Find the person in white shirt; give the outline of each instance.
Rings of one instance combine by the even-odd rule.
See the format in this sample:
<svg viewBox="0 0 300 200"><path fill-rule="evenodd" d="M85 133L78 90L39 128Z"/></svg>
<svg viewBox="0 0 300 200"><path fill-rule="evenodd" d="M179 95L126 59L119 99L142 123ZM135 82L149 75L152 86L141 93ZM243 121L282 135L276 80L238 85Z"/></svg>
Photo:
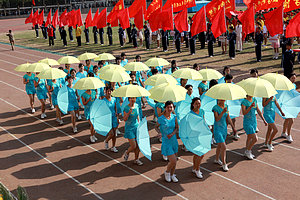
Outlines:
<svg viewBox="0 0 300 200"><path fill-rule="evenodd" d="M278 59L279 53L279 46L280 48L279 38L280 38L278 34L274 35L274 36L269 38L270 43L271 41L271 46L272 46L274 50L274 54L273 59Z"/></svg>
<svg viewBox="0 0 300 200"><path fill-rule="evenodd" d="M264 41L264 45L262 46L266 46L267 45L268 31L266 25L264 25L263 28Z"/></svg>
<svg viewBox="0 0 300 200"><path fill-rule="evenodd" d="M236 30L237 37L236 40L236 47L237 51L242 51L243 42L242 41L242 26L240 21L237 21Z"/></svg>

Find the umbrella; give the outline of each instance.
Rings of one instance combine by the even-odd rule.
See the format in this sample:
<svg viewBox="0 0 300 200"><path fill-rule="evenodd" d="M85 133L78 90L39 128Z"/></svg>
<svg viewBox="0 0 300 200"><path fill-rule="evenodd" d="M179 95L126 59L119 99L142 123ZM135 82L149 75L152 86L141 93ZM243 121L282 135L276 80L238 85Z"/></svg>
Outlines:
<svg viewBox="0 0 300 200"><path fill-rule="evenodd" d="M289 91L286 90L282 91L278 91L278 94L276 95L277 101L280 106L282 110L285 115L285 117L283 117L277 108L276 106L276 111L281 117L285 119L288 118L297 118L298 115L300 111L300 93L295 90L291 90Z"/></svg>
<svg viewBox="0 0 300 200"><path fill-rule="evenodd" d="M79 60L90 60L98 57L97 56L95 53L86 53L88 52L84 53L77 57Z"/></svg>
<svg viewBox="0 0 300 200"><path fill-rule="evenodd" d="M148 66L141 62L131 62L127 64L124 67L126 71L145 71L150 70Z"/></svg>
<svg viewBox="0 0 300 200"><path fill-rule="evenodd" d="M157 74L155 75L154 75L150 77L145 81L145 85L157 86L158 85L165 83L178 84L177 80L173 77L171 75L165 74Z"/></svg>
<svg viewBox="0 0 300 200"><path fill-rule="evenodd" d="M214 123L214 115L212 111L212 108L217 104L217 100L210 97L206 96L206 93L205 92L202 96L201 94L201 109L203 109L205 114L204 113L206 123L209 125L213 125Z"/></svg>
<svg viewBox="0 0 300 200"><path fill-rule="evenodd" d="M52 66L60 65L61 64L56 61L57 60L52 59L46 58L41 60L38 62L47 64L49 65Z"/></svg>
<svg viewBox="0 0 300 200"><path fill-rule="evenodd" d="M197 71L193 69L189 68L181 68L183 69L178 69L178 70L172 73L172 77L173 76L176 78L190 79L195 80L202 80L203 78L201 74Z"/></svg>
<svg viewBox="0 0 300 200"><path fill-rule="evenodd" d="M211 79L215 79L217 80L221 78L222 77L224 76L219 72L217 70L211 69L203 69L198 72L202 75L203 79L203 80L210 81Z"/></svg>
<svg viewBox="0 0 300 200"><path fill-rule="evenodd" d="M147 120L145 116L140 122L137 129L137 143L141 152L142 152L144 156L150 160L151 160L152 155L150 143L150 138L147 125Z"/></svg>
<svg viewBox="0 0 300 200"><path fill-rule="evenodd" d="M108 60L112 60L116 59L112 54L108 53L101 53L103 54L99 54L94 60L95 61L100 61L104 60L104 61Z"/></svg>
<svg viewBox="0 0 300 200"><path fill-rule="evenodd" d="M150 96L150 94L147 90L140 86L136 85L129 84L131 85L125 85L120 87L112 92L112 96L117 97L135 97Z"/></svg>
<svg viewBox="0 0 300 200"><path fill-rule="evenodd" d="M43 71L39 74L38 75L37 77L41 79L54 79L63 78L67 76L67 74L63 71L59 69L55 68L51 68L47 69Z"/></svg>
<svg viewBox="0 0 300 200"><path fill-rule="evenodd" d="M212 133L202 117L199 116L191 113L189 113L180 121L179 132L179 136L187 149L188 150L193 153L199 156L201 156L205 154L211 150Z"/></svg>
<svg viewBox="0 0 300 200"><path fill-rule="evenodd" d="M63 57L62 57L57 61L61 64L73 64L80 63L80 62L76 57L72 56L65 56Z"/></svg>
<svg viewBox="0 0 300 200"><path fill-rule="evenodd" d="M151 98L159 102L163 102L170 101L176 102L180 101L185 100L187 90L183 87L181 86L168 83L164 83L164 84L159 85L152 88L149 92L151 93L150 98Z"/></svg>
<svg viewBox="0 0 300 200"><path fill-rule="evenodd" d="M144 97L146 98L148 104L153 108L155 108L155 104L154 100L148 97L148 96ZM153 86L146 85L145 88L146 89L149 91L152 87L153 89Z"/></svg>
<svg viewBox="0 0 300 200"><path fill-rule="evenodd" d="M145 64L150 67L152 66L154 67L161 66L165 66L170 64L168 61L162 58L160 58L154 57L156 58L151 58L146 61Z"/></svg>
<svg viewBox="0 0 300 200"><path fill-rule="evenodd" d="M92 105L90 109L90 120L93 125L96 132L101 135L106 136L112 128L112 113L107 104L104 100L96 99Z"/></svg>
<svg viewBox="0 0 300 200"><path fill-rule="evenodd" d="M57 100L59 109L64 113L62 114L66 114L68 113L69 99L68 90L66 85L62 86L59 91L57 96Z"/></svg>
<svg viewBox="0 0 300 200"><path fill-rule="evenodd" d="M193 79L188 79L187 84L188 85L192 85L193 87L193 93L192 93L194 97L199 97L200 96L199 93L198 87L201 81L191 80Z"/></svg>
<svg viewBox="0 0 300 200"><path fill-rule="evenodd" d="M237 85L229 83L222 83L216 85L211 88L206 92L206 96L212 97L212 98L216 99L227 100L231 100L242 99L246 97L246 91L241 87Z"/></svg>
<svg viewBox="0 0 300 200"><path fill-rule="evenodd" d="M109 69L114 70L125 71L125 68L120 65L113 64L109 64L101 68L98 72L98 74L102 73L107 70Z"/></svg>
<svg viewBox="0 0 300 200"><path fill-rule="evenodd" d="M172 75L172 72L170 67L165 73L166 74Z"/></svg>
<svg viewBox="0 0 300 200"><path fill-rule="evenodd" d="M268 81L260 78L248 78L236 84L242 87L246 92L247 94L251 96L258 97L268 98L277 94L277 93L275 89L272 84Z"/></svg>
<svg viewBox="0 0 300 200"><path fill-rule="evenodd" d="M84 90L93 89L97 89L103 87L105 87L105 84L99 79L95 77L85 77L87 78L82 78L77 81L73 87L75 89Z"/></svg>
<svg viewBox="0 0 300 200"><path fill-rule="evenodd" d="M190 110L191 102L191 101L186 99L186 100L181 101L177 103L175 110L176 115L179 122L192 110Z"/></svg>
<svg viewBox="0 0 300 200"><path fill-rule="evenodd" d="M290 80L285 76L280 74L274 73L268 73L260 77L270 82L274 87L277 90L290 90L294 89L294 86Z"/></svg>
<svg viewBox="0 0 300 200"><path fill-rule="evenodd" d="M229 114L232 119L240 116L241 104L241 100L237 99L239 100L227 100L226 103L228 107Z"/></svg>
<svg viewBox="0 0 300 200"><path fill-rule="evenodd" d="M124 70L106 69L108 70L106 70L101 72L99 76L99 78L107 81L114 82L125 82L131 80L131 79L128 73L127 74L125 70Z"/></svg>
<svg viewBox="0 0 300 200"><path fill-rule="evenodd" d="M41 72L45 70L50 68L50 66L46 64L42 63L34 63L30 65L29 65L27 69L27 72Z"/></svg>
<svg viewBox="0 0 300 200"><path fill-rule="evenodd" d="M20 72L27 72L27 68L31 65L30 63L27 63L19 65L13 70Z"/></svg>

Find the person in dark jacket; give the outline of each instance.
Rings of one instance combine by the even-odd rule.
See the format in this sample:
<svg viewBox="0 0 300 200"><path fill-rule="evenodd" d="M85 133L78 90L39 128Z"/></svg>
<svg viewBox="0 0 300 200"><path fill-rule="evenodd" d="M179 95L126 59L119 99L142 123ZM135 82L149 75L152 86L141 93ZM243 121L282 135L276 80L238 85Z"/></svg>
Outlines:
<svg viewBox="0 0 300 200"><path fill-rule="evenodd" d="M98 44L98 38L97 33L98 35L98 30L96 26L93 26L93 30L94 42L96 44Z"/></svg>
<svg viewBox="0 0 300 200"><path fill-rule="evenodd" d="M168 38L168 34L167 31L161 30L162 43L163 49L164 52L168 51L168 46L167 44L168 40L167 42Z"/></svg>
<svg viewBox="0 0 300 200"><path fill-rule="evenodd" d="M198 34L199 38L199 42L201 43L201 48L199 49L204 49L205 47L205 41L206 39L205 32L202 32Z"/></svg>
<svg viewBox="0 0 300 200"><path fill-rule="evenodd" d="M109 42L109 46L111 46L113 44L112 37L112 29L110 23L107 23L107 33Z"/></svg>
<svg viewBox="0 0 300 200"><path fill-rule="evenodd" d="M64 26L62 26L61 29L61 39L62 37L64 47L68 46L67 45L67 33L65 29L64 30Z"/></svg>
<svg viewBox="0 0 300 200"><path fill-rule="evenodd" d="M189 35L190 39L189 37L190 47L190 51L191 55L195 55L196 47L196 39L197 35L195 35L192 37L191 38L191 34L189 31Z"/></svg>
<svg viewBox="0 0 300 200"><path fill-rule="evenodd" d="M44 39L47 39L47 27L45 26L45 22L44 20L41 26L41 28Z"/></svg>
<svg viewBox="0 0 300 200"><path fill-rule="evenodd" d="M174 27L175 33L175 44L177 52L177 53L181 53L180 44L181 46L181 33L175 28Z"/></svg>
<svg viewBox="0 0 300 200"><path fill-rule="evenodd" d="M130 22L130 26L126 29L127 35L129 39L129 43L132 43L131 30L131 28L132 26Z"/></svg>
<svg viewBox="0 0 300 200"><path fill-rule="evenodd" d="M292 72L293 74L294 69L293 67L295 59L295 54L291 48L292 47L292 43L290 42L289 41L286 45L286 51L283 53L282 58L281 67L282 67L284 71L284 74L287 78Z"/></svg>
<svg viewBox="0 0 300 200"><path fill-rule="evenodd" d="M86 23L84 23L84 31L85 35L86 43L89 44L89 27L86 27Z"/></svg>
<svg viewBox="0 0 300 200"><path fill-rule="evenodd" d="M135 26L135 24L133 24L133 27L131 33L133 45L134 48L137 48L137 44L138 46L137 41L137 30Z"/></svg>
<svg viewBox="0 0 300 200"><path fill-rule="evenodd" d="M99 28L99 34L100 44L103 45L104 43L103 35L104 33L104 29L103 28Z"/></svg>
<svg viewBox="0 0 300 200"><path fill-rule="evenodd" d="M34 30L35 28L36 38L39 38L39 32L38 28L39 30L39 26L40 25L36 24L35 23Z"/></svg>
<svg viewBox="0 0 300 200"><path fill-rule="evenodd" d="M213 57L213 44L215 39L214 38L213 33L212 33L210 28L209 27L207 34L208 49L208 51L209 57Z"/></svg>
<svg viewBox="0 0 300 200"><path fill-rule="evenodd" d="M150 48L150 32L147 26L148 25L144 25L144 34L146 46L146 50L149 50Z"/></svg>
<svg viewBox="0 0 300 200"><path fill-rule="evenodd" d="M258 26L256 29L255 38L254 43L255 41L255 50L256 54L257 62L261 62L262 53L261 50L262 43L264 39L264 37L261 31L261 28Z"/></svg>
<svg viewBox="0 0 300 200"><path fill-rule="evenodd" d="M123 39L124 35L124 31L120 23L119 25L118 33L119 37L120 47L123 47L124 45L124 40Z"/></svg>
<svg viewBox="0 0 300 200"><path fill-rule="evenodd" d="M73 41L73 27L71 26L68 27L69 37L70 41Z"/></svg>
<svg viewBox="0 0 300 200"><path fill-rule="evenodd" d="M229 42L229 56L231 59L235 59L235 52L236 36L237 36L232 25L231 27L230 25L228 38Z"/></svg>

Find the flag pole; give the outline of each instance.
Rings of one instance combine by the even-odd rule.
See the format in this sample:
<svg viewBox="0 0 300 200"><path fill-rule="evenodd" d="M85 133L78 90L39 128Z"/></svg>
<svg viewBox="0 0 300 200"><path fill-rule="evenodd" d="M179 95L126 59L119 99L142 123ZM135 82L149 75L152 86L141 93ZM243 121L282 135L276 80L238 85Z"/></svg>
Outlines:
<svg viewBox="0 0 300 200"><path fill-rule="evenodd" d="M206 30L207 32L207 27L206 14L206 6L204 6L204 10L205 18L204 17Z"/></svg>

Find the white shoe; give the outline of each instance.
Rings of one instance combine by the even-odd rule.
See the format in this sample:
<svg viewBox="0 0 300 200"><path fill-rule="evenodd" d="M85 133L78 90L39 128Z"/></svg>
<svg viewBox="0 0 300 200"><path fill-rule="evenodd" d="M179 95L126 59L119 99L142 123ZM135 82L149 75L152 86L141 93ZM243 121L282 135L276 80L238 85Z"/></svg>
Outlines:
<svg viewBox="0 0 300 200"><path fill-rule="evenodd" d="M285 138L289 141L287 142L291 142L289 143L293 142L292 136L290 135L289 135Z"/></svg>
<svg viewBox="0 0 300 200"><path fill-rule="evenodd" d="M225 165L222 165L222 167L225 172L229 171L227 164L223 164Z"/></svg>
<svg viewBox="0 0 300 200"><path fill-rule="evenodd" d="M287 138L288 135L286 133L282 132L281 137Z"/></svg>
<svg viewBox="0 0 300 200"><path fill-rule="evenodd" d="M143 163L138 159L133 161L135 162L134 163L138 165L139 166L143 165Z"/></svg>
<svg viewBox="0 0 300 200"><path fill-rule="evenodd" d="M256 129L256 133L260 131L259 130L257 126Z"/></svg>
<svg viewBox="0 0 300 200"><path fill-rule="evenodd" d="M116 147L113 147L109 150L111 150L111 152L117 153L118 151Z"/></svg>
<svg viewBox="0 0 300 200"><path fill-rule="evenodd" d="M251 150L250 149L250 153L253 158L255 158L255 155L253 155Z"/></svg>
<svg viewBox="0 0 300 200"><path fill-rule="evenodd" d="M202 173L199 169L198 171L196 170L192 170L192 172L196 174L196 177L202 179L203 178Z"/></svg>
<svg viewBox="0 0 300 200"><path fill-rule="evenodd" d="M77 127L74 127L73 130L74 133L77 133L78 132Z"/></svg>
<svg viewBox="0 0 300 200"><path fill-rule="evenodd" d="M248 159L253 160L253 156L251 155L250 151L246 150L244 154L244 157L245 155Z"/></svg>
<svg viewBox="0 0 300 200"><path fill-rule="evenodd" d="M118 128L116 131L116 135L121 135L122 134L119 130Z"/></svg>
<svg viewBox="0 0 300 200"><path fill-rule="evenodd" d="M165 178L165 179L167 182L171 182L171 174L166 172L164 172Z"/></svg>
<svg viewBox="0 0 300 200"><path fill-rule="evenodd" d="M35 113L35 108L32 108L32 114Z"/></svg>
<svg viewBox="0 0 300 200"><path fill-rule="evenodd" d="M60 120L59 123L61 125L63 125L63 120Z"/></svg>
<svg viewBox="0 0 300 200"><path fill-rule="evenodd" d="M54 106L52 104L50 108L52 111L54 108Z"/></svg>
<svg viewBox="0 0 300 200"><path fill-rule="evenodd" d="M264 143L262 147L264 148L268 148L267 144Z"/></svg>
<svg viewBox="0 0 300 200"><path fill-rule="evenodd" d="M267 145L268 151L271 151L272 153L273 149L274 149L272 145L268 144Z"/></svg>
<svg viewBox="0 0 300 200"><path fill-rule="evenodd" d="M59 122L60 122L59 118L56 118L56 121Z"/></svg>
<svg viewBox="0 0 300 200"><path fill-rule="evenodd" d="M44 119L45 117L43 112L41 115L41 119Z"/></svg>
<svg viewBox="0 0 300 200"><path fill-rule="evenodd" d="M218 160L214 160L214 163L217 164L222 165L223 164L221 160L219 158Z"/></svg>
<svg viewBox="0 0 300 200"><path fill-rule="evenodd" d="M105 146L105 149L108 150L109 150L109 146L108 142L104 142Z"/></svg>
<svg viewBox="0 0 300 200"><path fill-rule="evenodd" d="M125 151L124 157L123 157L125 161L127 161L129 157L129 156Z"/></svg>
<svg viewBox="0 0 300 200"><path fill-rule="evenodd" d="M97 141L98 140L96 136L94 134L93 136L94 140Z"/></svg>
<svg viewBox="0 0 300 200"><path fill-rule="evenodd" d="M240 137L237 133L235 136L234 134L234 139L238 140Z"/></svg>
<svg viewBox="0 0 300 200"><path fill-rule="evenodd" d="M159 138L159 142L162 143L162 138Z"/></svg>
<svg viewBox="0 0 300 200"><path fill-rule="evenodd" d="M172 182L177 183L178 181L178 179L177 179L175 174L174 173L171 177Z"/></svg>
<svg viewBox="0 0 300 200"><path fill-rule="evenodd" d="M82 118L80 114L78 117L78 120L82 120Z"/></svg>
<svg viewBox="0 0 300 200"><path fill-rule="evenodd" d="M47 116L44 112L44 116L46 119Z"/></svg>
<svg viewBox="0 0 300 200"><path fill-rule="evenodd" d="M90 136L90 141L91 143L95 143L94 137L92 136Z"/></svg>
<svg viewBox="0 0 300 200"><path fill-rule="evenodd" d="M163 160L168 161L168 157L163 155Z"/></svg>

